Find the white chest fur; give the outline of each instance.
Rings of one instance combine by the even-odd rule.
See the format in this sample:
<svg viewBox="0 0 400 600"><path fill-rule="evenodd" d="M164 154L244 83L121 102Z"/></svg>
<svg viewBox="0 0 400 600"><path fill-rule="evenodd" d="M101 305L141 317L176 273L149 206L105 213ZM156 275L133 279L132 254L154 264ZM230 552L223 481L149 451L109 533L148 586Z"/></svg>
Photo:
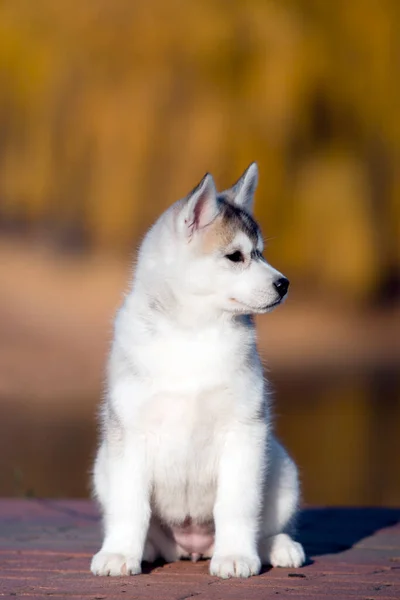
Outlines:
<svg viewBox="0 0 400 600"><path fill-rule="evenodd" d="M118 339L132 363L143 376L154 392L195 393L229 383L243 361L243 355L252 333L242 327L238 328L229 322L218 322L205 326L191 329L177 328L170 324L164 324L155 331L137 333L137 328L134 336L130 336L129 330L125 330L122 321L118 328Z"/></svg>
<svg viewBox="0 0 400 600"><path fill-rule="evenodd" d="M146 438L148 465L153 491L153 501L159 512L171 522L182 522L188 515L200 521L210 517L215 497L216 468L227 430L235 416L236 405L238 401L237 386L238 372L243 361L243 335L247 332L226 323L204 327L196 331L165 327L155 334L150 331L141 337L136 334L139 328L135 328L135 337L130 338L129 329L120 322L117 330L118 334L117 343L123 348L127 359L138 374L129 403L122 411L128 418L134 429Z"/></svg>

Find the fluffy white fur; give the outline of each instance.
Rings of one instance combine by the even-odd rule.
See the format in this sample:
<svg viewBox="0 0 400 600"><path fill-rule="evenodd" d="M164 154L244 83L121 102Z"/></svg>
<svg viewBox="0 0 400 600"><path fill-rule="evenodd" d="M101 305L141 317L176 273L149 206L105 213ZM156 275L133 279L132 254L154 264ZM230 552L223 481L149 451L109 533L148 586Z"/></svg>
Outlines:
<svg viewBox="0 0 400 600"><path fill-rule="evenodd" d="M102 548L92 559L91 571L99 575L140 574L142 560L152 561L159 557L171 562L184 557L211 557L210 573L220 577L246 577L259 573L262 564L286 567L300 567L305 559L302 546L290 537L298 502L298 479L295 465L273 435L269 409L269 395L256 347L252 313L268 312L281 301L274 284L281 275L261 257L262 239L259 234L255 244L235 222L219 222L220 205L211 176L207 175L191 194L168 209L146 235L141 247L132 286L115 320L115 332L108 365L106 397L102 409L102 438L94 466L94 490L102 509L105 530ZM233 205L250 212L257 180L257 166L253 164L235 186L225 193ZM217 227L229 230L220 245L205 244L205 238ZM233 262L226 256L240 250L244 261Z"/></svg>

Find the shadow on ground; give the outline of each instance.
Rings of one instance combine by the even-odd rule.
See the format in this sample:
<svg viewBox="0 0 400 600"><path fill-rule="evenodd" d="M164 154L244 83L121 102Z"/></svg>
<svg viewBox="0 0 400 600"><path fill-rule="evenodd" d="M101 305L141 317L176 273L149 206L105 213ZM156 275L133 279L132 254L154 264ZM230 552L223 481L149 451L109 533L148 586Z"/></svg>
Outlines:
<svg viewBox="0 0 400 600"><path fill-rule="evenodd" d="M298 539L303 543L306 553L310 557L342 552L350 548L381 529L392 526L400 521L400 509L370 508L322 508L320 509L309 509L303 510L299 518Z"/></svg>

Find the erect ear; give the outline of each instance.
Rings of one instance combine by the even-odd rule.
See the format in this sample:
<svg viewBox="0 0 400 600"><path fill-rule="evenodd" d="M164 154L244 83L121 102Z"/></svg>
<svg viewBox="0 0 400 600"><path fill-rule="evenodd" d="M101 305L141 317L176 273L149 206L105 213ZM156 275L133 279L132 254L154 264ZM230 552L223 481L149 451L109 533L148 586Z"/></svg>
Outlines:
<svg viewBox="0 0 400 600"><path fill-rule="evenodd" d="M254 196L258 181L258 169L257 165L254 161L247 169L237 182L230 188L222 193L227 195L230 201L247 211L248 213L252 213L253 209Z"/></svg>
<svg viewBox="0 0 400 600"><path fill-rule="evenodd" d="M195 231L208 225L214 220L218 213L218 209L216 193L216 189L213 178L208 172L200 182L186 198L185 217L185 223L187 232L190 238Z"/></svg>

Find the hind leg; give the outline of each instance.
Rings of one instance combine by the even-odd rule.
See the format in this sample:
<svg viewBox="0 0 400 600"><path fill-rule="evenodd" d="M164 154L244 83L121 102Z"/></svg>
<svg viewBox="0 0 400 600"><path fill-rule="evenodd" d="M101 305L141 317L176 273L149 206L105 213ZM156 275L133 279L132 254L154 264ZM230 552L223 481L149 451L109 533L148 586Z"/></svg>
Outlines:
<svg viewBox="0 0 400 600"><path fill-rule="evenodd" d="M288 567L293 568L302 566L306 560L302 545L293 539L294 523L298 507L299 497L299 486L296 466L284 449L274 438L269 450L269 469L266 483L260 540L259 541L259 553L262 564L271 565L275 567Z"/></svg>
<svg viewBox="0 0 400 600"><path fill-rule="evenodd" d="M151 519L144 550L143 559L145 561L151 563L160 558L161 558L167 562L174 562L178 560L183 556L183 552L172 537L171 538L161 526L157 518L151 518Z"/></svg>

